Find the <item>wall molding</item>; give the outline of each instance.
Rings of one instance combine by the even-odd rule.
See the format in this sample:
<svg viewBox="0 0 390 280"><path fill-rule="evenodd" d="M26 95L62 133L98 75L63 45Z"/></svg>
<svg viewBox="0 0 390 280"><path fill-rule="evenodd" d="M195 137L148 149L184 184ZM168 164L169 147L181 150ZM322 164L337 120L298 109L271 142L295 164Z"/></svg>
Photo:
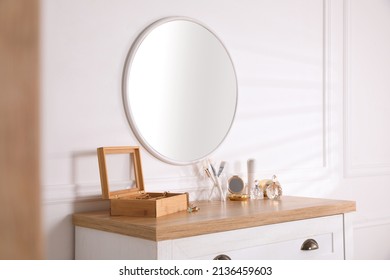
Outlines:
<svg viewBox="0 0 390 280"><path fill-rule="evenodd" d="M354 224L354 228L355 230L359 230L369 228L384 226L389 226L390 224L390 216L387 217L377 218L376 218L366 221L357 222Z"/></svg>
<svg viewBox="0 0 390 280"><path fill-rule="evenodd" d="M390 175L390 162L374 162L358 163L354 162L352 158L351 141L353 140L351 134L352 134L350 125L351 119L351 110L352 106L351 99L352 94L351 89L351 78L350 74L351 64L351 28L352 30L351 21L351 6L353 1L348 0L344 0L344 43L344 63L343 78L344 82L343 97L343 123L344 127L343 132L343 141L344 147L343 151L344 171L344 177L349 178L367 176L371 176Z"/></svg>
<svg viewBox="0 0 390 280"><path fill-rule="evenodd" d="M334 149L334 144L338 140L333 132L334 126L334 117L331 113L335 111L332 105L333 84L332 75L337 70L333 62L332 51L336 51L334 47L338 40L333 40L332 26L333 21L337 22L337 14L332 12L332 0L322 0L322 12L323 18L321 31L323 36L322 53L322 114L323 118L322 127L322 137L323 141L322 148L322 166L314 167L295 168L270 170L260 170L258 174L265 175L275 173L284 178L284 182L295 183L302 183L310 181L322 180L331 176L331 168L335 162L336 152Z"/></svg>
<svg viewBox="0 0 390 280"><path fill-rule="evenodd" d="M331 0L323 0L323 18L323 60L323 138L323 167L328 168L330 163L331 157L330 141L331 129L331 86L331 37Z"/></svg>
<svg viewBox="0 0 390 280"><path fill-rule="evenodd" d="M43 195L42 200L43 204L64 204L79 202L97 202L102 201L101 192L101 187L100 182L94 182L92 183L74 184L52 185L43 186L42 191ZM198 198L203 193L208 191L209 187L207 181L203 181L199 183L200 178L195 176L190 177L182 177L160 178L145 179L146 191L155 192L164 191L164 186L168 186L166 191L173 192L189 192L194 197ZM114 182L115 185L129 185L130 181L124 181L122 182ZM173 186L175 187L168 187Z"/></svg>
<svg viewBox="0 0 390 280"><path fill-rule="evenodd" d="M323 121L322 125L323 127L322 131L323 137L322 157L323 159L321 167L305 168L293 168L289 170L277 170L276 172L286 176L288 182L297 183L318 180L329 177L331 172L331 165L333 164L332 137L332 109L332 84L331 75L333 67L332 62L332 31L331 24L332 26L331 0L323 0L323 21L322 32L323 36L322 63L323 63L322 70L322 107Z"/></svg>

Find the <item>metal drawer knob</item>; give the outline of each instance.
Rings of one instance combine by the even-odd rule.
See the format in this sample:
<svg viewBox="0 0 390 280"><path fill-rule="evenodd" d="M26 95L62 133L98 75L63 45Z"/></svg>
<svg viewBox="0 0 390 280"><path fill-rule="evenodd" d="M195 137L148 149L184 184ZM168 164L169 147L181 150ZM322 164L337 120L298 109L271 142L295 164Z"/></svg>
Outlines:
<svg viewBox="0 0 390 280"><path fill-rule="evenodd" d="M229 256L222 254L217 256L212 260L231 260L231 258Z"/></svg>
<svg viewBox="0 0 390 280"><path fill-rule="evenodd" d="M317 241L316 241L313 239L308 239L302 244L301 249L302 250L306 251L311 250L315 250L319 249L319 245L318 245Z"/></svg>

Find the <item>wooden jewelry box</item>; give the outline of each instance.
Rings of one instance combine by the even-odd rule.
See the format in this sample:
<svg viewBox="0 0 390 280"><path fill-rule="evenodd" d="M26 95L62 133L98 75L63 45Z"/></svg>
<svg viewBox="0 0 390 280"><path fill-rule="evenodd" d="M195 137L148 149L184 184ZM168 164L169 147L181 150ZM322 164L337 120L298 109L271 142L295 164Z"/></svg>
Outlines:
<svg viewBox="0 0 390 280"><path fill-rule="evenodd" d="M144 192L144 185L139 147L124 146L122 147L101 147L97 149L102 193L103 199L110 199L110 214L114 216L120 215L138 217L158 217L178 212L187 210L189 203L188 193L150 192ZM134 170L135 184L130 188L111 191L110 190L106 161L106 156L109 154L129 154Z"/></svg>

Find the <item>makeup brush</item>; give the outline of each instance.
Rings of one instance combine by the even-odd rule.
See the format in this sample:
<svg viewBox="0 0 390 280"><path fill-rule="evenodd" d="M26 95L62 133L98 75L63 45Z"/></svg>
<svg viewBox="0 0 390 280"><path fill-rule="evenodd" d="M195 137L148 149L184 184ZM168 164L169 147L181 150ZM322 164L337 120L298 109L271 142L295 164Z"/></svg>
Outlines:
<svg viewBox="0 0 390 280"><path fill-rule="evenodd" d="M210 178L213 182L215 185L215 181L214 178L211 174L208 168L205 168L204 170L208 178Z"/></svg>
<svg viewBox="0 0 390 280"><path fill-rule="evenodd" d="M216 171L212 163L210 161L210 166L213 174L215 178L217 176Z"/></svg>
<svg viewBox="0 0 390 280"><path fill-rule="evenodd" d="M222 161L220 165L219 170L217 176L218 178L220 176L224 169L226 162L224 161Z"/></svg>
<svg viewBox="0 0 390 280"><path fill-rule="evenodd" d="M214 187L217 187L220 193L220 199L223 201L225 201L225 199L221 185L218 179L218 177L215 169L213 165L210 160L209 158L208 161L208 162L211 168L212 172L212 176L211 176L214 182Z"/></svg>

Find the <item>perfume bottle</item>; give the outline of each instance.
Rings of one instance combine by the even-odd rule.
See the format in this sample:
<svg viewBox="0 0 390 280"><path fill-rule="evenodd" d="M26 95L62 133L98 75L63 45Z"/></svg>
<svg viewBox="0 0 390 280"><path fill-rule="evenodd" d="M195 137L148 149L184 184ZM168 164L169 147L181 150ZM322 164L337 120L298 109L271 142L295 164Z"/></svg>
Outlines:
<svg viewBox="0 0 390 280"><path fill-rule="evenodd" d="M274 174L273 176L272 183L266 187L266 194L269 199L273 199L274 200L279 199L282 195L282 189L280 184L277 180L276 176Z"/></svg>
<svg viewBox="0 0 390 280"><path fill-rule="evenodd" d="M251 198L254 199L263 199L264 195L263 196L263 191L261 189L260 184L258 180L255 180L254 183L254 187L251 191Z"/></svg>

